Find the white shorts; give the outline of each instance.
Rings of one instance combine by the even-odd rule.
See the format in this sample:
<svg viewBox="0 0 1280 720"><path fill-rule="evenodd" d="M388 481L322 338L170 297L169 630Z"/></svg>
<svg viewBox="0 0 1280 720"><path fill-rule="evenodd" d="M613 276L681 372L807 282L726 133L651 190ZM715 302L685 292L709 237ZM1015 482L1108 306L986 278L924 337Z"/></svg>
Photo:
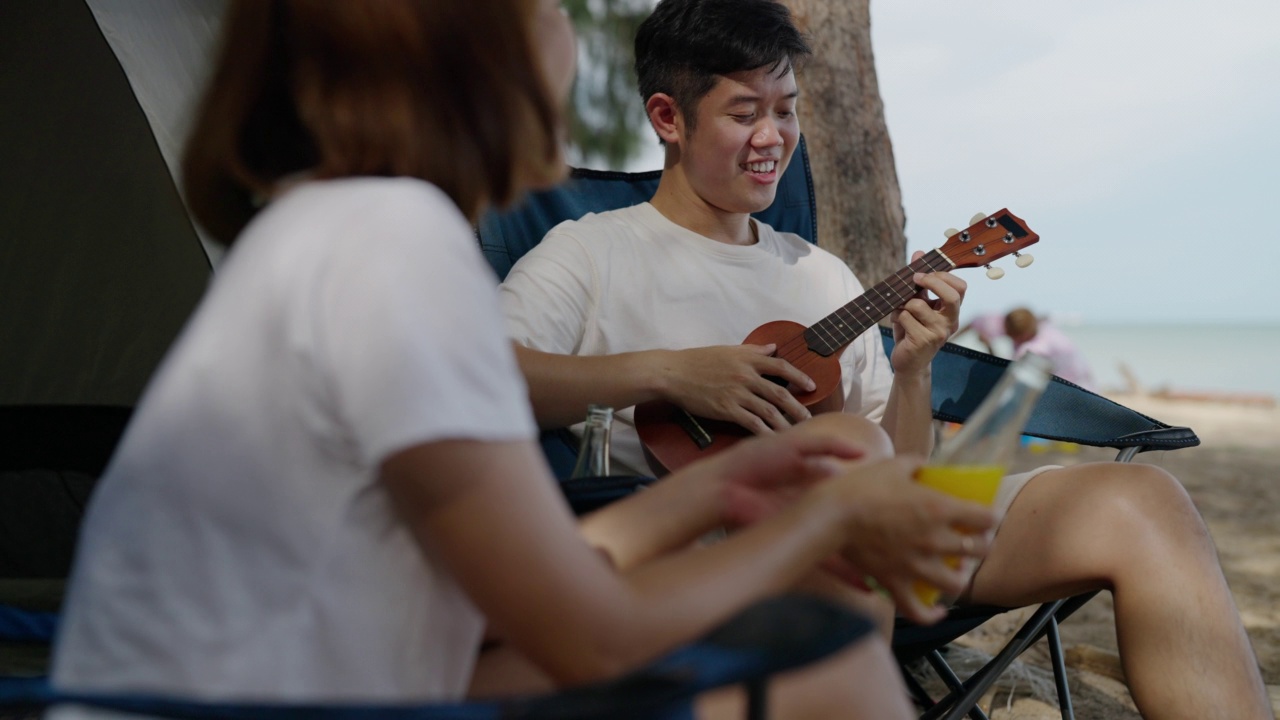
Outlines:
<svg viewBox="0 0 1280 720"><path fill-rule="evenodd" d="M997 513L997 531L1008 509L1021 491L1029 481L1043 472L1059 469L1063 467L1058 465L1045 465L1026 472L1005 476L1002 480L997 492L996 498L993 506Z"/></svg>
<svg viewBox="0 0 1280 720"><path fill-rule="evenodd" d="M997 514L997 524L992 533L998 537L1000 527L1008 510L1018 495L1030 480L1047 471L1059 469L1064 466L1054 465L1045 465L1026 472L1005 476L1001 481L993 506ZM982 562L971 563L971 569L969 573L969 585L960 596L962 602L967 601L974 575L982 565Z"/></svg>

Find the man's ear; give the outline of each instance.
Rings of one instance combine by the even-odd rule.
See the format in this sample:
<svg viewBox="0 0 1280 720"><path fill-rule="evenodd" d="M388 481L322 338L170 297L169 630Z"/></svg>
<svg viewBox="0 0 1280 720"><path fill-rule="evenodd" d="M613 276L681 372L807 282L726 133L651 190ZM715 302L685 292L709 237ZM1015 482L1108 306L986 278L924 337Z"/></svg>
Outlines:
<svg viewBox="0 0 1280 720"><path fill-rule="evenodd" d="M664 93L655 93L649 97L646 103L646 111L652 126L662 141L668 144L679 144L679 140L684 128L684 120L672 97Z"/></svg>

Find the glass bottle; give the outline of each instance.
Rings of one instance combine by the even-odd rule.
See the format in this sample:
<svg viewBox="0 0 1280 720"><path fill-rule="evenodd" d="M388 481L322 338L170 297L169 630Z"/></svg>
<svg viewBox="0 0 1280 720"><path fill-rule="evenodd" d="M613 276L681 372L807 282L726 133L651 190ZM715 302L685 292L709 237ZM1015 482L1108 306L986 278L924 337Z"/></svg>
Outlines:
<svg viewBox="0 0 1280 720"><path fill-rule="evenodd" d="M610 439L613 411L612 407L593 404L588 406L588 411L578 451L577 459L570 478L575 479L587 477L602 477L610 475Z"/></svg>
<svg viewBox="0 0 1280 720"><path fill-rule="evenodd" d="M1011 363L994 387L957 433L942 443L928 463L917 472L916 482L959 498L990 506L994 503L1001 481L1019 446L1022 431L1051 377L1051 363L1046 357L1028 353ZM917 596L929 606L941 600L940 591L919 582L916 588ZM957 558L948 561L956 568L964 562Z"/></svg>

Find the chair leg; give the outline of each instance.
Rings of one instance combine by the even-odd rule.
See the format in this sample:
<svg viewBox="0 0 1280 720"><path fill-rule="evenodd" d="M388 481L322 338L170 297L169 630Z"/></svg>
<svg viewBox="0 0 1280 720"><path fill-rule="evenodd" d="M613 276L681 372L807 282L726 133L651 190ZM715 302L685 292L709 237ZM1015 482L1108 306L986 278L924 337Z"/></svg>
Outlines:
<svg viewBox="0 0 1280 720"><path fill-rule="evenodd" d="M901 668L904 682L912 699L926 711L937 704L912 673L903 665Z"/></svg>
<svg viewBox="0 0 1280 720"><path fill-rule="evenodd" d="M1059 632L1056 618L1051 618L1047 626L1047 639L1054 676L1059 705L1063 720L1074 720L1074 715Z"/></svg>
<svg viewBox="0 0 1280 720"><path fill-rule="evenodd" d="M959 720L976 708L978 701L1013 661L1042 634L1046 624L1063 604L1063 599L1042 605L993 659L963 683L964 693L953 691L940 701L937 706L921 716L921 720L932 720L943 716L947 720Z"/></svg>
<svg viewBox="0 0 1280 720"><path fill-rule="evenodd" d="M763 678L758 678L745 683L747 694L747 720L767 720L767 680Z"/></svg>
<svg viewBox="0 0 1280 720"><path fill-rule="evenodd" d="M938 650L933 650L925 656L929 663L951 692L943 700L930 707L932 714L928 711L921 716L921 720L925 720L938 717L949 709L953 709L953 704L948 702L964 692L965 685L952 670L942 657ZM968 714L971 720L990 720L978 705L975 700L972 708Z"/></svg>
<svg viewBox="0 0 1280 720"><path fill-rule="evenodd" d="M1131 462L1132 458L1143 448L1137 447L1127 447L1127 448L1120 449L1114 462L1123 463Z"/></svg>

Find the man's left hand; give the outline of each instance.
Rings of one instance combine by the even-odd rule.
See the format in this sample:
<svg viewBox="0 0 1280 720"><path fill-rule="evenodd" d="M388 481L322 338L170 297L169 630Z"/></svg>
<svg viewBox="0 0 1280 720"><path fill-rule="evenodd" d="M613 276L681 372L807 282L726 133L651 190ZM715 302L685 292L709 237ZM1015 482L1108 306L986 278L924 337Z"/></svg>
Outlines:
<svg viewBox="0 0 1280 720"><path fill-rule="evenodd" d="M936 353L958 328L959 309L967 288L965 281L947 272L917 273L913 279L921 290L892 316L895 344L890 360L895 374L902 375L917 374L925 372ZM921 251L913 253L912 263L924 255Z"/></svg>

